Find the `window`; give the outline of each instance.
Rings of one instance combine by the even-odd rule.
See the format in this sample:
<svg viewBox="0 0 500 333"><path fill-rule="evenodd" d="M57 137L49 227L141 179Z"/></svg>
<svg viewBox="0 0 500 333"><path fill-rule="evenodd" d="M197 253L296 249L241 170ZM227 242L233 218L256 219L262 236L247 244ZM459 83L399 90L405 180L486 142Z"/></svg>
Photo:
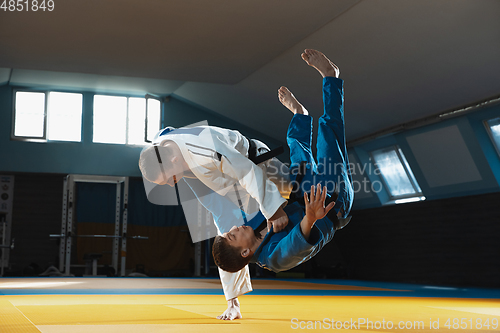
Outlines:
<svg viewBox="0 0 500 333"><path fill-rule="evenodd" d="M72 141L81 142L82 110L82 94L72 93L15 91L14 114L14 126L13 137L19 139L32 139L47 140Z"/></svg>
<svg viewBox="0 0 500 333"><path fill-rule="evenodd" d="M93 142L102 143L126 144L126 139L127 106L127 98L125 97L94 95L93 132Z"/></svg>
<svg viewBox="0 0 500 333"><path fill-rule="evenodd" d="M25 92L18 91L15 96L14 135L16 137L22 137L45 138L45 93Z"/></svg>
<svg viewBox="0 0 500 333"><path fill-rule="evenodd" d="M401 149L396 146L374 151L372 153L372 157L380 172L383 180L390 194L391 200L400 199L394 202L396 203L401 203L421 200L425 200L425 197L422 197L422 192Z"/></svg>
<svg viewBox="0 0 500 333"><path fill-rule="evenodd" d="M93 135L93 142L102 143L142 145L151 141L155 134L160 130L161 114L161 105L160 101L150 98L143 98L97 95L96 95L94 96Z"/></svg>
<svg viewBox="0 0 500 333"><path fill-rule="evenodd" d="M49 92L48 109L48 140L71 141L81 141L82 119L82 94L69 93Z"/></svg>
<svg viewBox="0 0 500 333"><path fill-rule="evenodd" d="M500 156L500 117L499 117L497 118L496 118L485 121L485 124L487 128L491 138Z"/></svg>
<svg viewBox="0 0 500 333"><path fill-rule="evenodd" d="M128 136L130 144L143 144L144 142L145 121L146 117L146 100L143 98L129 98L129 113L128 130L129 136Z"/></svg>
<svg viewBox="0 0 500 333"><path fill-rule="evenodd" d="M146 126L147 124L146 131L146 141L151 142L154 137L160 129L161 114L160 110L161 110L161 102L155 99L149 98L147 100L147 105Z"/></svg>

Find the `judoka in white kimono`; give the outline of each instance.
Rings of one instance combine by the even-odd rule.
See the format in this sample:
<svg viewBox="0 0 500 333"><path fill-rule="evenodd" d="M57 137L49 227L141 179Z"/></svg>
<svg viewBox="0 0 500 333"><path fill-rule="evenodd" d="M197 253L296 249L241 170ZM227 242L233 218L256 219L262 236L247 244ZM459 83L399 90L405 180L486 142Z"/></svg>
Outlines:
<svg viewBox="0 0 500 333"><path fill-rule="evenodd" d="M177 129L169 127L160 131L153 141L158 159L165 168L169 157L164 154L163 147L172 142L176 144L180 151L190 174L181 181L177 180L176 188L155 183L143 177L148 200L155 204L168 205L182 205L193 242L197 242L228 231L234 226L239 226L260 215L269 220L281 208L285 206L291 190L288 168L274 157L257 165L250 160L252 153L257 156L269 151L269 147L257 140L250 140L237 131L211 126L204 122ZM219 270L221 280L225 296L228 301L252 290L249 273L247 265L240 272L230 273ZM218 228L199 223L198 214L199 202L211 212Z"/></svg>

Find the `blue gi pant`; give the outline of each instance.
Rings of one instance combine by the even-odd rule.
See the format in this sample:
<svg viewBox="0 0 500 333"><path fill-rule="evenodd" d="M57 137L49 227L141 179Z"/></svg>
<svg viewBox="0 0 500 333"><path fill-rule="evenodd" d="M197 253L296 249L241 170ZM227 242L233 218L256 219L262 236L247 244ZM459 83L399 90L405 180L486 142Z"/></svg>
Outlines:
<svg viewBox="0 0 500 333"><path fill-rule="evenodd" d="M287 135L287 142L290 148L291 170L291 180L296 181L297 171L302 161L307 163L306 172L299 185L296 197L301 198L304 192L309 192L311 186L320 183L326 186L329 197L338 187L338 195L334 209L336 213L342 211L342 217L346 217L350 211L353 199L352 180L349 171L349 162L345 143L343 93L343 81L333 77L325 77L323 81L323 93L324 111L318 122L317 151L317 159L315 159L311 148L313 128L312 117L298 114L294 115L290 123ZM227 232L234 225L242 225L244 214L231 202L215 193L211 195L202 195L193 185L198 180L185 179L201 203L213 214L215 222L221 232ZM259 212L256 216L252 216L246 223L255 229L266 218ZM291 226L300 221L291 221ZM284 209L287 213L291 207Z"/></svg>
<svg viewBox="0 0 500 333"><path fill-rule="evenodd" d="M345 141L344 116L343 93L343 81L333 77L324 77L323 82L323 93L324 111L318 122L317 151L315 160L311 147L312 143L312 116L297 114L292 118L287 135L287 142L290 148L290 152L292 179L296 180L299 166L301 162L307 162L306 172L297 189L296 197L300 198L304 192L309 192L311 186L320 183L327 187L328 194L332 195L337 185L338 195L334 209L337 213L341 210L343 218L347 216L352 206L353 197L352 180L349 170L349 163Z"/></svg>
<svg viewBox="0 0 500 333"><path fill-rule="evenodd" d="M338 217L328 215L324 218L316 221L307 240L303 236L300 227L300 223L305 214L304 204L300 200L305 192L310 192L311 186L320 183L327 186L328 195L335 197L334 190L338 187L338 196L333 213L341 212L341 217L345 218L349 213L352 205L353 195L352 182L348 167L349 165L345 141L343 109L343 80L327 76L323 81L324 113L318 120L317 159L315 159L311 148L312 140L312 117L303 115L294 115L290 124L287 136L287 141L290 148L291 158L291 180L295 182L293 195L297 201L291 202L283 209L289 218L289 222L283 231L275 233L271 230L266 236L252 257L251 261L264 268L277 272L287 270L297 266L313 257L333 238L336 228L335 221ZM302 162L306 162L306 170L300 170Z"/></svg>

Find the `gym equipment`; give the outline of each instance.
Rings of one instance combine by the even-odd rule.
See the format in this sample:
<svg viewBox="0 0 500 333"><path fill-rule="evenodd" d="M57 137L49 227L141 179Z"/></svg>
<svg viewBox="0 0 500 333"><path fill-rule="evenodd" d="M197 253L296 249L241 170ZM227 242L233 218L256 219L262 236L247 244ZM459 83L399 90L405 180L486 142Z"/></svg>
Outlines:
<svg viewBox="0 0 500 333"><path fill-rule="evenodd" d="M59 255L59 270L65 272L65 275L70 275L72 239L76 237L95 238L113 238L112 262L112 266L117 273L118 271L118 257L120 251L120 276L125 276L126 250L127 242L127 238L140 239L148 239L148 237L136 236L127 236L127 229L128 203L128 188L129 182L128 177L81 175L72 174L65 177L63 188L63 206L61 232L60 234L51 234L50 238L60 238L61 240ZM114 235L77 235L73 233L73 219L75 212L74 198L77 182L98 183L107 183L116 184L116 195L115 226ZM122 196L122 186L123 188L123 199Z"/></svg>
<svg viewBox="0 0 500 333"><path fill-rule="evenodd" d="M9 245L0 245L0 248L6 248L12 250L14 249L14 245L15 239L12 239L11 244ZM5 237L3 234L2 239L2 244L6 243L5 242Z"/></svg>
<svg viewBox="0 0 500 333"><path fill-rule="evenodd" d="M0 241L1 239L0 248L1 255L0 262L0 276L4 276L4 269L9 266L10 251L14 249L14 240L11 240L13 198L14 176L8 175L0 175Z"/></svg>

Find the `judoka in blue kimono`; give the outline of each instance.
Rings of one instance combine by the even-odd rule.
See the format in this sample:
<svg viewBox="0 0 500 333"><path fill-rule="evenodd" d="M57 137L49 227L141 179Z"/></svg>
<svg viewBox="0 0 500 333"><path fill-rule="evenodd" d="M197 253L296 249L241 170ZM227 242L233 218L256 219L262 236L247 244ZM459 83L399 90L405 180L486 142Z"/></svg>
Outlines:
<svg viewBox="0 0 500 333"><path fill-rule="evenodd" d="M262 267L275 272L288 270L308 260L318 253L327 243L331 241L336 231L346 225L350 221L349 213L351 209L354 196L345 141L344 122L343 80L333 77L323 77L323 90L324 112L318 121L317 152L317 159L314 158L311 147L312 141L313 120L311 116L302 114L295 114L292 119L287 132L287 142L290 148L291 170L291 179L294 184L293 196L297 199L292 198L284 209L290 221L283 231L276 233L271 229L266 235L250 260ZM316 221L307 240L301 232L300 224L305 215L304 192L310 191L312 185L320 184L327 187L327 195L326 204L334 200L335 204L332 210L323 218ZM247 224L254 229L264 221L255 217Z"/></svg>

